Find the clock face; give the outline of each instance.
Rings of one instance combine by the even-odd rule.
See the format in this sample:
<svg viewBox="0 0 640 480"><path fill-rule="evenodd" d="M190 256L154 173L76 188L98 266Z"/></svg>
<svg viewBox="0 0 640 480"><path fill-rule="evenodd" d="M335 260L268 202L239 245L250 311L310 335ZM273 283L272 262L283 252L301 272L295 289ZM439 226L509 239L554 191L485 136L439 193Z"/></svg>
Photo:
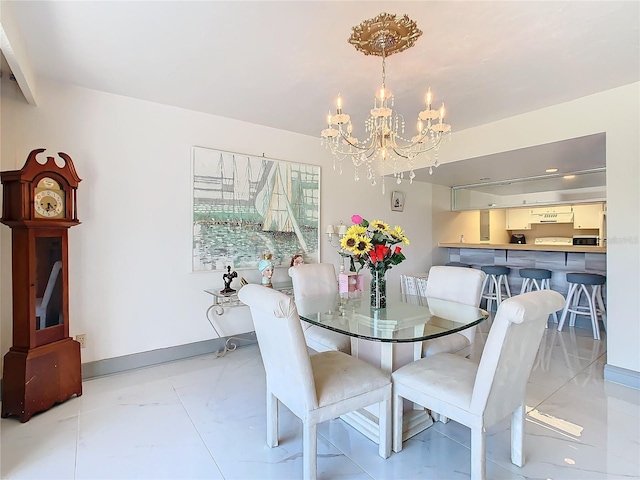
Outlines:
<svg viewBox="0 0 640 480"><path fill-rule="evenodd" d="M65 210L65 194L60 185L59 182L49 177L43 177L37 184L35 189L34 204L35 218L52 219L64 218Z"/></svg>
<svg viewBox="0 0 640 480"><path fill-rule="evenodd" d="M34 204L36 217L45 218L58 218L63 216L64 206L64 201L60 193L54 190L46 189L38 189L38 190L34 198Z"/></svg>

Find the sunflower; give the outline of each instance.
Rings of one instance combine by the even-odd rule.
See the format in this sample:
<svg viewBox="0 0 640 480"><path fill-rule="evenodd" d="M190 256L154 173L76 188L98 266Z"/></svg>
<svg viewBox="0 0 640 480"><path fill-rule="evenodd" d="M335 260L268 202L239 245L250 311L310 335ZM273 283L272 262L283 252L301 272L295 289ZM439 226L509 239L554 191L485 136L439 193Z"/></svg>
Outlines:
<svg viewBox="0 0 640 480"><path fill-rule="evenodd" d="M354 249L357 245L361 235L354 234L348 231L347 233L340 241L341 246L344 250L355 253Z"/></svg>
<svg viewBox="0 0 640 480"><path fill-rule="evenodd" d="M352 250L356 255L364 254L368 253L372 247L371 240L367 236L361 235L357 237L357 243Z"/></svg>
<svg viewBox="0 0 640 480"><path fill-rule="evenodd" d="M367 229L364 227L360 225L353 225L347 230L347 235L364 235Z"/></svg>
<svg viewBox="0 0 640 480"><path fill-rule="evenodd" d="M400 227L395 225L394 230L393 229L390 233L393 237L403 242L404 244L409 245L410 243L408 239L405 235L405 234L404 230Z"/></svg>
<svg viewBox="0 0 640 480"><path fill-rule="evenodd" d="M388 232L389 228L388 224L380 220L373 220L370 225L374 228L380 231L384 232Z"/></svg>

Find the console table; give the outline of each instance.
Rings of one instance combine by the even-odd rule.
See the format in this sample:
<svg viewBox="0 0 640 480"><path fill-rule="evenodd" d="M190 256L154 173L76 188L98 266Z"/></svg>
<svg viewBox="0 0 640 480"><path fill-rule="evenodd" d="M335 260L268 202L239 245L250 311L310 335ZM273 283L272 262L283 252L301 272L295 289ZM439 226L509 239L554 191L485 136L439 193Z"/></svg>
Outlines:
<svg viewBox="0 0 640 480"><path fill-rule="evenodd" d="M207 309L205 314L207 319L219 338L223 338L215 324L217 320L211 314L212 311L216 316L220 316L224 315L226 309L242 306L246 306L238 298L238 290L231 293L221 293L220 288L210 288L203 291L212 296L212 303ZM237 340L254 341L255 339L244 338L238 335L234 335L227 338L224 348L216 353L220 357L224 356L227 352L235 350L238 345L232 341ZM273 288L282 292L288 295L293 295L293 287L291 282L282 282L278 283L273 283Z"/></svg>

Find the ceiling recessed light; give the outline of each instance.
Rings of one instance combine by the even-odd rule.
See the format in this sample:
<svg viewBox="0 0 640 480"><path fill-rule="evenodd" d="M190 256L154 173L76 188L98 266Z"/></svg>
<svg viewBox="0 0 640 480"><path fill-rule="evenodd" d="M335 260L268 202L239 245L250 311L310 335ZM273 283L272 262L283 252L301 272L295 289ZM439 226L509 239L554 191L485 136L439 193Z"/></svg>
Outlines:
<svg viewBox="0 0 640 480"><path fill-rule="evenodd" d="M571 179L575 178L575 175L566 175L562 177L565 179Z"/></svg>
<svg viewBox="0 0 640 480"><path fill-rule="evenodd" d="M558 172L558 168L549 168L544 171L547 173L553 173Z"/></svg>

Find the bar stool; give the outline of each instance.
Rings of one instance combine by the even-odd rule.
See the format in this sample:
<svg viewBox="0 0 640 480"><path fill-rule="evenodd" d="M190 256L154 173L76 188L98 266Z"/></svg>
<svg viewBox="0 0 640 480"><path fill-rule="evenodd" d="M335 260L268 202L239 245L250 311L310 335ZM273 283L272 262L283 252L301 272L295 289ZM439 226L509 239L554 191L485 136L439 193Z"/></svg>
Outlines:
<svg viewBox="0 0 640 480"><path fill-rule="evenodd" d="M484 281L482 291L483 291L482 298L487 299L486 310L491 312L491 306L494 299L496 302L496 309L498 308L502 301L503 296L502 287L504 287L506 293L505 297L511 297L511 294L507 277L510 271L510 268L505 266L482 266L481 270L487 274ZM485 286L487 291L485 292Z"/></svg>
<svg viewBox="0 0 640 480"><path fill-rule="evenodd" d="M452 266L459 267L470 268L471 266L470 264L459 262L449 262L444 265L446 266Z"/></svg>
<svg viewBox="0 0 640 480"><path fill-rule="evenodd" d="M551 270L535 268L524 268L519 270L520 277L524 279L520 293L521 294L536 290L550 289L550 281L552 274ZM553 311L554 322L558 323L557 313Z"/></svg>
<svg viewBox="0 0 640 480"><path fill-rule="evenodd" d="M558 331L562 330L566 319L567 313L570 313L569 325L574 327L576 315L585 315L591 318L594 339L600 340L600 335L598 321L598 314L602 316L603 325L606 332L606 312L602 295L602 287L606 282L606 276L597 274L583 273L567 273L566 276L567 281L570 285L565 304L558 327ZM584 293L587 300L588 305L579 305L581 294ZM587 286L591 286L591 292L588 291Z"/></svg>

